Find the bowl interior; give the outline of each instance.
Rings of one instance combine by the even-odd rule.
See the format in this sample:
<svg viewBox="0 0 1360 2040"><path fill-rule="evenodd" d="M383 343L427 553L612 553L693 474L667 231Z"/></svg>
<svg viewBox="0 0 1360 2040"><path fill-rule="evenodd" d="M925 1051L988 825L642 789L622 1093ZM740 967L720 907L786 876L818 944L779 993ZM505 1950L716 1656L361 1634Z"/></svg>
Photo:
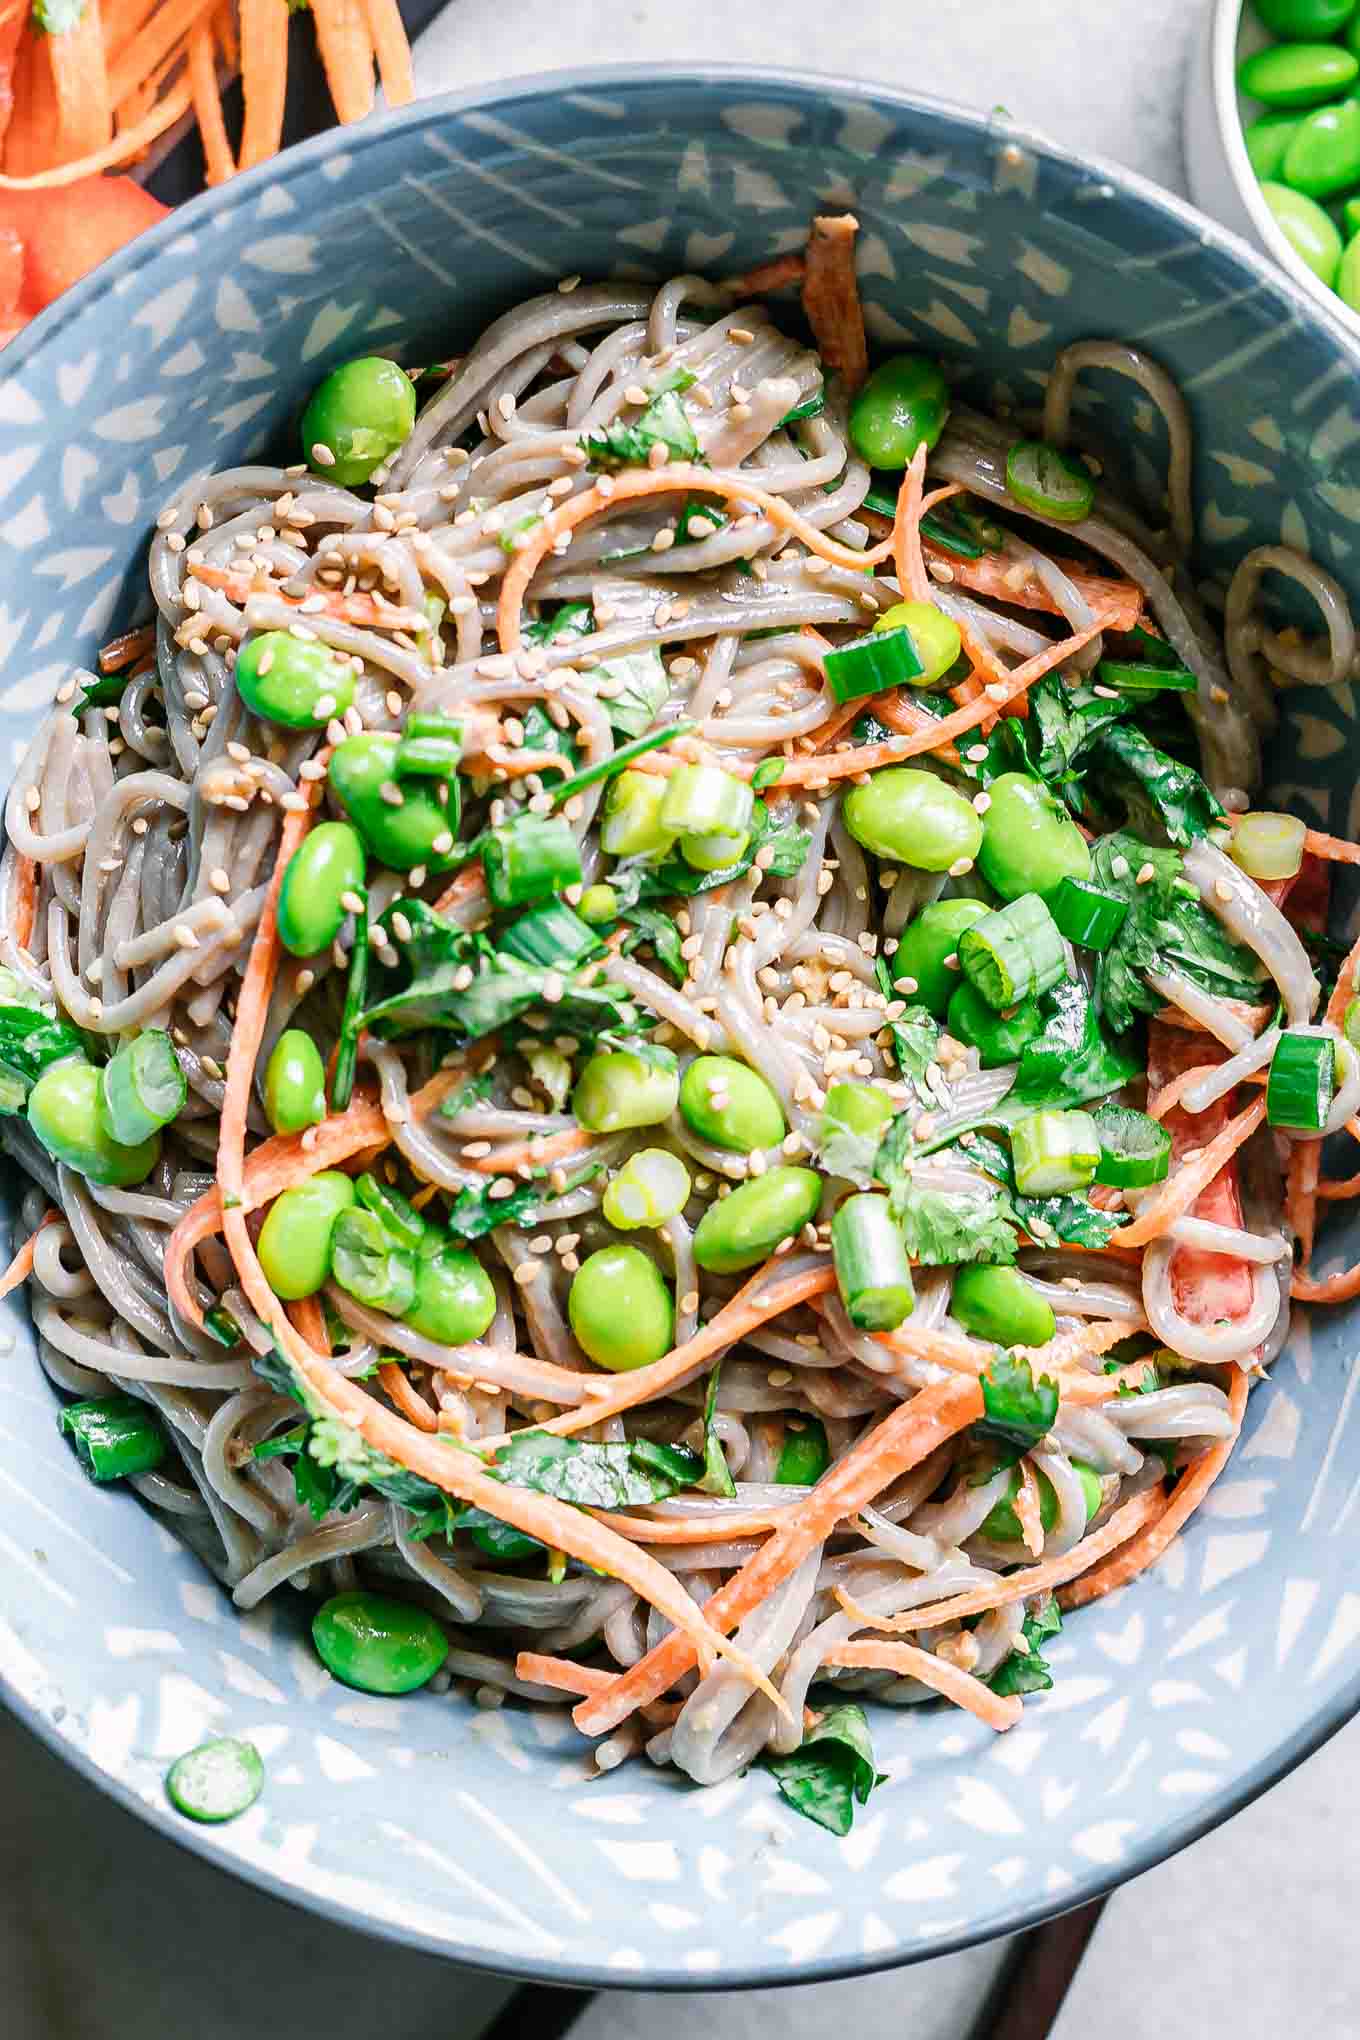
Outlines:
<svg viewBox="0 0 1360 2040"><path fill-rule="evenodd" d="M430 1695L379 1701L333 1685L307 1646L305 1598L285 1587L245 1618L164 1526L128 1497L88 1487L58 1438L25 1307L9 1298L0 1491L0 1668L16 1703L72 1760L193 1846L306 1903L469 1960L565 1980L782 1981L913 1959L1072 1904L1193 1837L1311 1747L1355 1706L1360 1667L1360 1595L1351 1591L1348 1522L1360 1490L1345 1428L1354 1387L1348 1314L1301 1321L1270 1382L1252 1396L1243 1446L1189 1533L1135 1590L1074 1618L1051 1654L1058 1682L1004 1738L945 1709L875 1712L877 1753L891 1780L841 1843L791 1814L761 1770L706 1793L633 1763L592 1784L567 1717L478 1708ZM1247 546L1286 538L1354 581L1360 510L1353 391L1360 351L1227 235L1119 173L1078 163L997 123L832 82L718 71L568 76L420 106L367 132L324 139L192 205L63 301L8 352L0 396L0 718L14 757L67 673L134 604L150 522L198 471L252 458L279 441L301 396L330 364L371 346L444 356L517 298L553 289L563 272L657 278L689 269L723 276L800 243L812 208L853 206L862 221L861 273L876 341L930 350L988 401L1033 403L1055 349L1077 336L1113 335L1143 344L1175 373L1192 404L1207 593ZM1360 833L1351 689L1291 692L1274 754L1275 795L1324 828ZM163 1766L210 1729L251 1736L269 1761L268 1791L247 1817L215 1833L174 1824L161 1800ZM1159 421L1133 385L1098 375L1084 394L1093 423L1155 497L1163 468Z"/></svg>

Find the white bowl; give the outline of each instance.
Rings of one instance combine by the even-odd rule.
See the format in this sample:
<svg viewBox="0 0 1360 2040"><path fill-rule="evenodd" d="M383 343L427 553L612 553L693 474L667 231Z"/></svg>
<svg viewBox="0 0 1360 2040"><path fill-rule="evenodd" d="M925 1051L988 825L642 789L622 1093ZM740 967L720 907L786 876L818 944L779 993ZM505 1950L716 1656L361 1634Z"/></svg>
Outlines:
<svg viewBox="0 0 1360 2040"><path fill-rule="evenodd" d="M1355 334L1360 334L1360 317L1323 283L1293 249L1265 203L1245 145L1243 127L1261 109L1238 92L1236 76L1239 63L1272 40L1242 0L1216 0L1193 47L1183 111L1183 136L1190 193L1200 209L1245 237L1282 266L1312 296L1319 299Z"/></svg>

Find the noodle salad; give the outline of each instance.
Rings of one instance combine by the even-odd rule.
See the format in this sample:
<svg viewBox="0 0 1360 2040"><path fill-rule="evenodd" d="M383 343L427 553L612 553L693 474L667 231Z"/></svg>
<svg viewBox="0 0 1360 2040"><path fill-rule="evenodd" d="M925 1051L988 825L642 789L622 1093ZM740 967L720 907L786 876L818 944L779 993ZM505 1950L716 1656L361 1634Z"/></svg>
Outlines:
<svg viewBox="0 0 1360 2040"><path fill-rule="evenodd" d="M878 1780L864 1704L947 1700L1003 1732L1053 1679L1042 1648L1068 1611L1134 1579L1169 1547L1232 1453L1250 1388L1285 1342L1291 1302L1349 1299L1360 1273L1310 1274L1318 1207L1360 1187L1321 1176L1323 1136L1360 1127L1356 962L1326 935L1329 870L1358 848L1252 806L1279 685L1351 678L1357 643L1343 590L1317 564L1275 545L1244 558L1213 621L1190 589L1192 435L1183 399L1155 362L1113 341L1066 348L1035 419L972 411L923 354L869 363L848 217L815 220L806 249L732 282L563 283L496 320L463 358L408 370L377 356L335 368L302 413L298 461L198 476L158 516L148 567L155 617L64 683L10 788L0 886L0 1140L31 1182L8 1288L28 1279L40 1358L85 1471L133 1487L249 1610L286 1583L315 1596L314 1646L335 1676L370 1693L433 1688L571 1707L602 1771L640 1755L709 1785L762 1758L796 1808L840 1833ZM1167 493L1150 520L1072 418L1079 377L1130 376L1166 423ZM223 1819L261 1789L256 1753L228 1743L179 1761L168 1789L193 1818ZM1259 597L1266 574L1295 581L1323 616L1323 637L1273 627Z"/></svg>

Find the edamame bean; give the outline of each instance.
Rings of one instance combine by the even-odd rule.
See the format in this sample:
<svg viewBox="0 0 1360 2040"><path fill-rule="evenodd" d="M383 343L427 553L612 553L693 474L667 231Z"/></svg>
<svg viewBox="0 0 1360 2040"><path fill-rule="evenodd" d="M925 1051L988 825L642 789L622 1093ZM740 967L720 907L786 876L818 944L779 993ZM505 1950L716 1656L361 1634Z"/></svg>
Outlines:
<svg viewBox="0 0 1360 2040"><path fill-rule="evenodd" d="M329 1277L331 1265L331 1238L336 1218L357 1200L353 1181L340 1171L326 1170L306 1182L283 1191L270 1208L260 1232L256 1253L274 1294L288 1302L315 1294Z"/></svg>
<svg viewBox="0 0 1360 2040"><path fill-rule="evenodd" d="M1302 119L1285 152L1281 177L1291 188L1315 199L1327 199L1354 185L1360 177L1360 103L1353 98L1315 109Z"/></svg>
<svg viewBox="0 0 1360 2040"><path fill-rule="evenodd" d="M878 617L873 626L873 632L884 632L899 628L907 629L923 669L922 674L910 684L929 689L943 680L960 656L962 641L958 625L931 601L907 601L895 605Z"/></svg>
<svg viewBox="0 0 1360 2040"><path fill-rule="evenodd" d="M1272 107L1310 107L1338 96L1352 84L1360 70L1355 54L1334 44L1294 42L1267 47L1249 57L1238 66L1238 85L1244 94Z"/></svg>
<svg viewBox="0 0 1360 2040"><path fill-rule="evenodd" d="M855 450L872 468L905 470L921 444L933 449L941 435L950 409L948 388L938 364L922 354L902 354L882 364L868 378L851 405L848 431Z"/></svg>
<svg viewBox="0 0 1360 2040"><path fill-rule="evenodd" d="M612 1372L627 1372L652 1363L670 1350L673 1341L674 1311L670 1290L655 1262L643 1250L631 1245L610 1245L590 1255L574 1277L568 1297L568 1316L574 1336L592 1362Z"/></svg>
<svg viewBox="0 0 1360 2040"><path fill-rule="evenodd" d="M300 1029L288 1029L279 1037L267 1065L264 1087L265 1109L273 1130L281 1135L295 1133L324 1119L326 1111L325 1072L321 1055L312 1037Z"/></svg>
<svg viewBox="0 0 1360 2040"><path fill-rule="evenodd" d="M328 775L330 785L374 856L390 869L404 871L420 866L436 871L447 869L456 860L449 856L458 820L456 799L443 806L432 787L456 786L456 782L395 782L394 771L399 738L395 733L364 731L345 739L332 754Z"/></svg>
<svg viewBox="0 0 1360 2040"><path fill-rule="evenodd" d="M415 1301L402 1320L420 1334L444 1345L459 1346L481 1339L490 1326L496 1307L495 1292L490 1278L473 1252L450 1245L418 1259Z"/></svg>
<svg viewBox="0 0 1360 2040"><path fill-rule="evenodd" d="M1360 230L1360 195L1346 198L1341 207L1341 229L1348 244Z"/></svg>
<svg viewBox="0 0 1360 2040"><path fill-rule="evenodd" d="M837 1082L827 1089L822 1117L823 1130L868 1138L885 1133L896 1109L893 1101L885 1092L871 1084L860 1082Z"/></svg>
<svg viewBox="0 0 1360 2040"><path fill-rule="evenodd" d="M94 1183L123 1188L143 1182L160 1157L160 1132L130 1146L114 1140L103 1098L100 1070L77 1056L43 1070L30 1092L27 1105L28 1123L46 1150L57 1160Z"/></svg>
<svg viewBox="0 0 1360 2040"><path fill-rule="evenodd" d="M1301 124L1300 116L1289 114L1269 114L1246 125L1243 132L1248 156L1257 179L1262 181L1279 177L1290 142Z"/></svg>
<svg viewBox="0 0 1360 2040"><path fill-rule="evenodd" d="M991 799L984 821L978 864L985 878L1007 902L1032 892L1043 896L1053 891L1065 876L1083 880L1090 874L1090 855L1084 837L1062 804L1041 781L1018 771L1001 775L988 788Z"/></svg>
<svg viewBox="0 0 1360 2040"><path fill-rule="evenodd" d="M1334 35L1350 21L1355 12L1356 0L1254 0L1254 10L1261 22L1271 33L1284 40L1321 41Z"/></svg>
<svg viewBox="0 0 1360 2040"><path fill-rule="evenodd" d="M1055 1319L1049 1304L1021 1271L1011 1266L970 1263L956 1271L951 1298L951 1313L967 1330L1002 1345L1044 1346L1054 1335Z"/></svg>
<svg viewBox="0 0 1360 2040"><path fill-rule="evenodd" d="M1339 296L1352 310L1360 311L1360 232L1347 244L1335 281L1335 287Z"/></svg>
<svg viewBox="0 0 1360 2040"><path fill-rule="evenodd" d="M376 469L402 445L415 425L416 397L412 381L396 363L383 357L362 357L337 367L317 386L300 421L304 455L315 473L347 489L368 481Z"/></svg>
<svg viewBox="0 0 1360 2040"><path fill-rule="evenodd" d="M257 1749L251 1742L230 1738L208 1740L177 1759L165 1774L166 1793L176 1810L197 1822L212 1824L228 1821L246 1811L259 1796L264 1784L264 1767Z"/></svg>
<svg viewBox="0 0 1360 2040"><path fill-rule="evenodd" d="M285 867L277 908L278 932L283 945L292 955L307 956L331 947L350 909L344 904L346 894L362 899L366 873L364 844L356 829L344 822L327 822L311 830Z"/></svg>
<svg viewBox="0 0 1360 2040"><path fill-rule="evenodd" d="M957 941L963 930L985 917L990 909L979 900L961 898L938 902L924 908L903 934L890 965L898 992L911 1003L924 1005L935 1018L943 1018L953 992L962 981L956 961Z"/></svg>
<svg viewBox="0 0 1360 2040"><path fill-rule="evenodd" d="M395 1695L413 1691L426 1684L442 1666L448 1650L447 1638L434 1616L408 1602L362 1590L352 1590L330 1598L317 1610L311 1627L316 1652L332 1675L350 1687L373 1694Z"/></svg>
<svg viewBox="0 0 1360 2040"><path fill-rule="evenodd" d="M813 1485L820 1479L830 1462L829 1448L824 1426L819 1419L807 1415L786 1420L784 1439L774 1477L777 1484Z"/></svg>
<svg viewBox="0 0 1360 2040"><path fill-rule="evenodd" d="M1020 1492L1021 1470L1018 1465L1011 1469L1011 1476L1004 1498L994 1505L981 1526L981 1533L994 1542L1019 1542L1024 1534L1014 1504ZM1099 1511L1103 1498L1103 1486L1099 1475L1087 1464L1074 1460L1070 1462L1082 1489L1087 1523ZM1046 1475L1036 1469L1041 1525L1046 1534L1053 1529L1059 1516L1056 1492Z"/></svg>
<svg viewBox="0 0 1360 2040"><path fill-rule="evenodd" d="M653 1148L636 1151L614 1175L604 1193L602 1208L606 1221L619 1230L660 1227L683 1210L691 1194L691 1174L679 1157L664 1149Z"/></svg>
<svg viewBox="0 0 1360 2040"><path fill-rule="evenodd" d="M612 1051L594 1055L583 1068L573 1093L572 1108L580 1124L592 1132L612 1133L631 1128L660 1124L675 1110L681 1085L675 1067L658 1067L627 1051Z"/></svg>
<svg viewBox="0 0 1360 2040"><path fill-rule="evenodd" d="M708 1208L694 1233L693 1248L697 1266L713 1274L738 1273L766 1259L783 1240L791 1237L816 1215L820 1202L823 1181L816 1171L781 1165L750 1178Z"/></svg>
<svg viewBox="0 0 1360 2040"><path fill-rule="evenodd" d="M851 836L876 855L928 871L947 871L957 864L971 865L983 840L983 822L967 798L932 773L908 767L888 767L873 773L866 784L853 787L843 800L842 817Z"/></svg>
<svg viewBox="0 0 1360 2040"><path fill-rule="evenodd" d="M1360 998L1353 998L1347 1004L1343 1019L1343 1031L1348 1041L1355 1047L1360 1048Z"/></svg>
<svg viewBox="0 0 1360 2040"><path fill-rule="evenodd" d="M1044 1021L1036 1000L1029 997L1006 1014L995 1011L974 985L966 981L959 984L949 1001L947 1016L950 1033L969 1046L977 1048L982 1068L992 1068L1016 1061L1026 1046L1043 1032Z"/></svg>
<svg viewBox="0 0 1360 2040"><path fill-rule="evenodd" d="M343 714L353 701L355 678L353 667L340 663L326 645L294 637L290 632L275 630L251 638L240 648L233 673L241 700L257 717L292 729L314 729Z"/></svg>
<svg viewBox="0 0 1360 2040"><path fill-rule="evenodd" d="M586 888L576 910L582 919L590 926L604 926L614 921L618 913L618 896L611 884L597 883Z"/></svg>
<svg viewBox="0 0 1360 2040"><path fill-rule="evenodd" d="M1261 193L1277 225L1294 251L1326 285L1331 286L1336 278L1342 255L1341 237L1327 213L1313 200L1281 183L1268 181L1261 184Z"/></svg>
<svg viewBox="0 0 1360 2040"><path fill-rule="evenodd" d="M686 1070L679 1089L679 1110L690 1128L715 1147L742 1153L771 1148L783 1140L787 1129L782 1106L768 1083L747 1065L730 1057L705 1055L696 1058Z"/></svg>

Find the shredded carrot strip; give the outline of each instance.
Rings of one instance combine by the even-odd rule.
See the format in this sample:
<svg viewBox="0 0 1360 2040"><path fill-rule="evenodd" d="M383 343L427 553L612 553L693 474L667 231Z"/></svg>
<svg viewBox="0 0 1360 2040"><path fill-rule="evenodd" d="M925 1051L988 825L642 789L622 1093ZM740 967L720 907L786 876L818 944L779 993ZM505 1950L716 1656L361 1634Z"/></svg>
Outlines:
<svg viewBox="0 0 1360 2040"><path fill-rule="evenodd" d="M1015 1349L1043 1370L1061 1374L1063 1400L1085 1405L1103 1401L1116 1394L1126 1374L1131 1382L1143 1372L1141 1362L1117 1373L1092 1375L1086 1372L1082 1363L1098 1356L1139 1328L1123 1320L1100 1320L1054 1339L1046 1347ZM959 1332L914 1327L908 1321L890 1333L878 1335L881 1343L891 1349L975 1378L990 1366L996 1348Z"/></svg>
<svg viewBox="0 0 1360 2040"><path fill-rule="evenodd" d="M136 660L154 652L156 641L155 626L148 625L122 634L102 647L98 657L100 673L106 674L116 671Z"/></svg>
<svg viewBox="0 0 1360 2040"><path fill-rule="evenodd" d="M311 0L317 40L332 100L340 121L347 124L362 119L374 108L373 48L360 0Z"/></svg>
<svg viewBox="0 0 1360 2040"><path fill-rule="evenodd" d="M1104 1565L1081 1576L1059 1594L1064 1609L1074 1608L1100 1598L1133 1580L1162 1556L1209 1490L1229 1460L1241 1428L1249 1387L1247 1373L1234 1367L1229 1390L1229 1403L1235 1426L1232 1438L1219 1442L1189 1465L1161 1512Z"/></svg>
<svg viewBox="0 0 1360 2040"><path fill-rule="evenodd" d="M369 35L378 64L379 74L387 105L392 108L409 102L416 96L411 50L397 0L364 0Z"/></svg>
<svg viewBox="0 0 1360 2040"><path fill-rule="evenodd" d="M1328 1277L1316 1278L1299 1272L1291 1280L1291 1295L1296 1301L1330 1304L1346 1301L1360 1294L1360 1262Z"/></svg>
<svg viewBox="0 0 1360 2040"><path fill-rule="evenodd" d="M425 628L425 620L422 615L386 601L377 593L343 595L335 591L314 590L306 597L290 596L266 575L205 564L194 568L194 578L203 585L222 590L238 605L244 605L253 594L266 595L288 606L299 607L303 601L313 601L315 606L309 612L362 626L392 629ZM325 596L319 610L314 602L315 595Z"/></svg>
<svg viewBox="0 0 1360 2040"><path fill-rule="evenodd" d="M1149 1115L1160 1121L1173 1109L1179 1105L1187 1089L1201 1079L1211 1075L1221 1066L1221 1058L1219 1063L1209 1062L1195 1065L1180 1072L1147 1099L1147 1110ZM1255 1072L1239 1081L1265 1084L1267 1080L1266 1072Z"/></svg>
<svg viewBox="0 0 1360 2040"><path fill-rule="evenodd" d="M1285 1213L1286 1223L1298 1241L1297 1261L1305 1268L1311 1260L1316 1230L1316 1209L1321 1160L1321 1140L1300 1139L1291 1142L1286 1179Z"/></svg>
<svg viewBox="0 0 1360 2040"><path fill-rule="evenodd" d="M1266 1005L1256 1006L1234 999L1222 999L1218 1003L1243 1022L1256 1036L1274 1013L1275 1007ZM1154 1020L1183 1032L1198 1034L1209 1033L1202 1022L1175 1006L1164 1006L1152 1016Z"/></svg>
<svg viewBox="0 0 1360 2040"><path fill-rule="evenodd" d="M993 1692L984 1682L942 1658L910 1644L860 1638L833 1645L825 1653L822 1663L862 1669L887 1669L914 1678L969 1711L1000 1733L1016 1725L1023 1716L1023 1701L1017 1696L1004 1697Z"/></svg>
<svg viewBox="0 0 1360 2040"><path fill-rule="evenodd" d="M496 1175L510 1173L518 1167L547 1165L579 1151L597 1137L580 1127L566 1129L556 1134L534 1138L514 1145L503 1145L489 1156L467 1158L467 1165L478 1172Z"/></svg>
<svg viewBox="0 0 1360 2040"><path fill-rule="evenodd" d="M105 65L105 39L99 0L86 0L79 17L71 27L46 37L57 111L56 149L60 160L79 159L108 144L113 134L112 108Z"/></svg>
<svg viewBox="0 0 1360 2040"><path fill-rule="evenodd" d="M0 1279L0 1299L9 1294L23 1283L31 1273L38 1233L50 1224L59 1222L61 1214L50 1208L44 1215L35 1231L20 1248Z"/></svg>
<svg viewBox="0 0 1360 2040"><path fill-rule="evenodd" d="M772 259L751 269L736 277L725 279L724 287L735 295L757 297L802 282L806 269L805 256L800 253L789 253Z"/></svg>
<svg viewBox="0 0 1360 2040"><path fill-rule="evenodd" d="M1355 864L1360 862L1360 844L1337 838L1328 834L1309 829L1305 834L1304 843L1305 851L1314 855L1328 860Z"/></svg>
<svg viewBox="0 0 1360 2040"><path fill-rule="evenodd" d="M948 567L951 588L984 596L1007 605L1061 614L1058 603L1031 566L986 552L976 559L966 558L925 535L921 540L924 560ZM1107 628L1123 632L1133 628L1142 613L1142 595L1135 583L1121 577L1090 572L1074 562L1059 558L1056 562L1091 605L1110 612ZM893 524L884 514L861 507L854 515L872 534L887 536ZM923 514L932 507L930 500L923 507ZM942 490L932 500L943 500Z"/></svg>
<svg viewBox="0 0 1360 2040"><path fill-rule="evenodd" d="M16 889L14 937L19 947L26 950L31 947L36 919L39 881L37 863L29 857L16 855L15 871Z"/></svg>
<svg viewBox="0 0 1360 2040"><path fill-rule="evenodd" d="M861 387L868 374L868 350L856 272L856 241L859 223L853 214L814 217L806 249L802 297L803 308L825 366L839 375L846 388L853 393Z"/></svg>
<svg viewBox="0 0 1360 2040"><path fill-rule="evenodd" d="M214 36L210 26L200 23L192 32L188 41L188 66L196 116L204 154L206 182L211 186L227 181L235 174L237 167L227 133L218 86Z"/></svg>
<svg viewBox="0 0 1360 2040"><path fill-rule="evenodd" d="M897 1633L912 1633L962 1620L1061 1586L1128 1540L1161 1513L1165 1500L1157 1490L1150 1490L1136 1496L1113 1513L1107 1522L1067 1553L997 1579L992 1585L970 1590L946 1600L892 1617L880 1615L863 1607L843 1589L836 1589L836 1597L844 1611L866 1628Z"/></svg>
<svg viewBox="0 0 1360 2040"><path fill-rule="evenodd" d="M6 129L5 166L8 174L23 175L41 170L49 161L57 123L55 90L46 36L32 26L22 35L15 60L12 113Z"/></svg>
<svg viewBox="0 0 1360 2040"><path fill-rule="evenodd" d="M129 160L142 148L173 127L190 107L193 91L187 79L172 88L141 120L119 132L109 144L76 160L26 176L0 175L0 190L59 188Z"/></svg>
<svg viewBox="0 0 1360 2040"><path fill-rule="evenodd" d="M564 1659L526 1650L518 1653L516 1661L516 1675L522 1680L542 1685L557 1690L587 1696L604 1692L612 1685L615 1675L606 1669L586 1667Z"/></svg>
<svg viewBox="0 0 1360 2040"><path fill-rule="evenodd" d="M1265 1118L1266 1108L1264 1098L1255 1099L1221 1131L1192 1161L1184 1162L1167 1180L1157 1195L1136 1219L1113 1235L1114 1243L1125 1247L1144 1244L1164 1234L1178 1217L1184 1215Z"/></svg>
<svg viewBox="0 0 1360 2040"><path fill-rule="evenodd" d="M923 509L923 495L927 447L923 440L908 466L898 496L892 534L894 564L902 594L916 601L930 601L930 587L923 562L919 527Z"/></svg>
<svg viewBox="0 0 1360 2040"><path fill-rule="evenodd" d="M785 1512L778 1527L754 1556L705 1603L706 1619L726 1632L735 1628L842 1520L858 1511L887 1485L983 1414L982 1393L975 1382L953 1380L921 1390L909 1403L900 1404L829 1469L804 1501ZM572 1713L581 1732L595 1736L609 1730L646 1702L660 1698L695 1661L691 1640L672 1634L617 1679L608 1693L584 1701Z"/></svg>
<svg viewBox="0 0 1360 2040"><path fill-rule="evenodd" d="M287 0L240 0L242 76L245 111L240 154L241 168L249 168L276 155L282 143L288 60L288 34L289 12Z"/></svg>
<svg viewBox="0 0 1360 2040"><path fill-rule="evenodd" d="M439 1429L437 1416L417 1391L402 1368L394 1362L386 1362L379 1366L378 1377L384 1389L405 1415L423 1432L434 1433Z"/></svg>
<svg viewBox="0 0 1360 2040"><path fill-rule="evenodd" d="M176 0L176 4L163 6L153 12L139 31L117 55L109 71L109 95L114 104L119 104L140 87L151 74L179 49L188 34L219 0Z"/></svg>
<svg viewBox="0 0 1360 2040"><path fill-rule="evenodd" d="M784 1509L757 1509L738 1515L652 1518L602 1510L592 1510L595 1517L620 1533L646 1544L670 1544L713 1543L764 1535L776 1528L785 1513Z"/></svg>
<svg viewBox="0 0 1360 2040"><path fill-rule="evenodd" d="M1029 1459L1025 1458L1020 1463L1020 1482L1014 1505L1014 1512L1021 1529L1024 1544L1031 1556L1037 1559L1042 1555L1044 1543L1040 1496L1036 1472Z"/></svg>
<svg viewBox="0 0 1360 2040"><path fill-rule="evenodd" d="M314 1295L288 1304L288 1316L298 1332L322 1354L329 1358L332 1348L324 1310L319 1296Z"/></svg>

